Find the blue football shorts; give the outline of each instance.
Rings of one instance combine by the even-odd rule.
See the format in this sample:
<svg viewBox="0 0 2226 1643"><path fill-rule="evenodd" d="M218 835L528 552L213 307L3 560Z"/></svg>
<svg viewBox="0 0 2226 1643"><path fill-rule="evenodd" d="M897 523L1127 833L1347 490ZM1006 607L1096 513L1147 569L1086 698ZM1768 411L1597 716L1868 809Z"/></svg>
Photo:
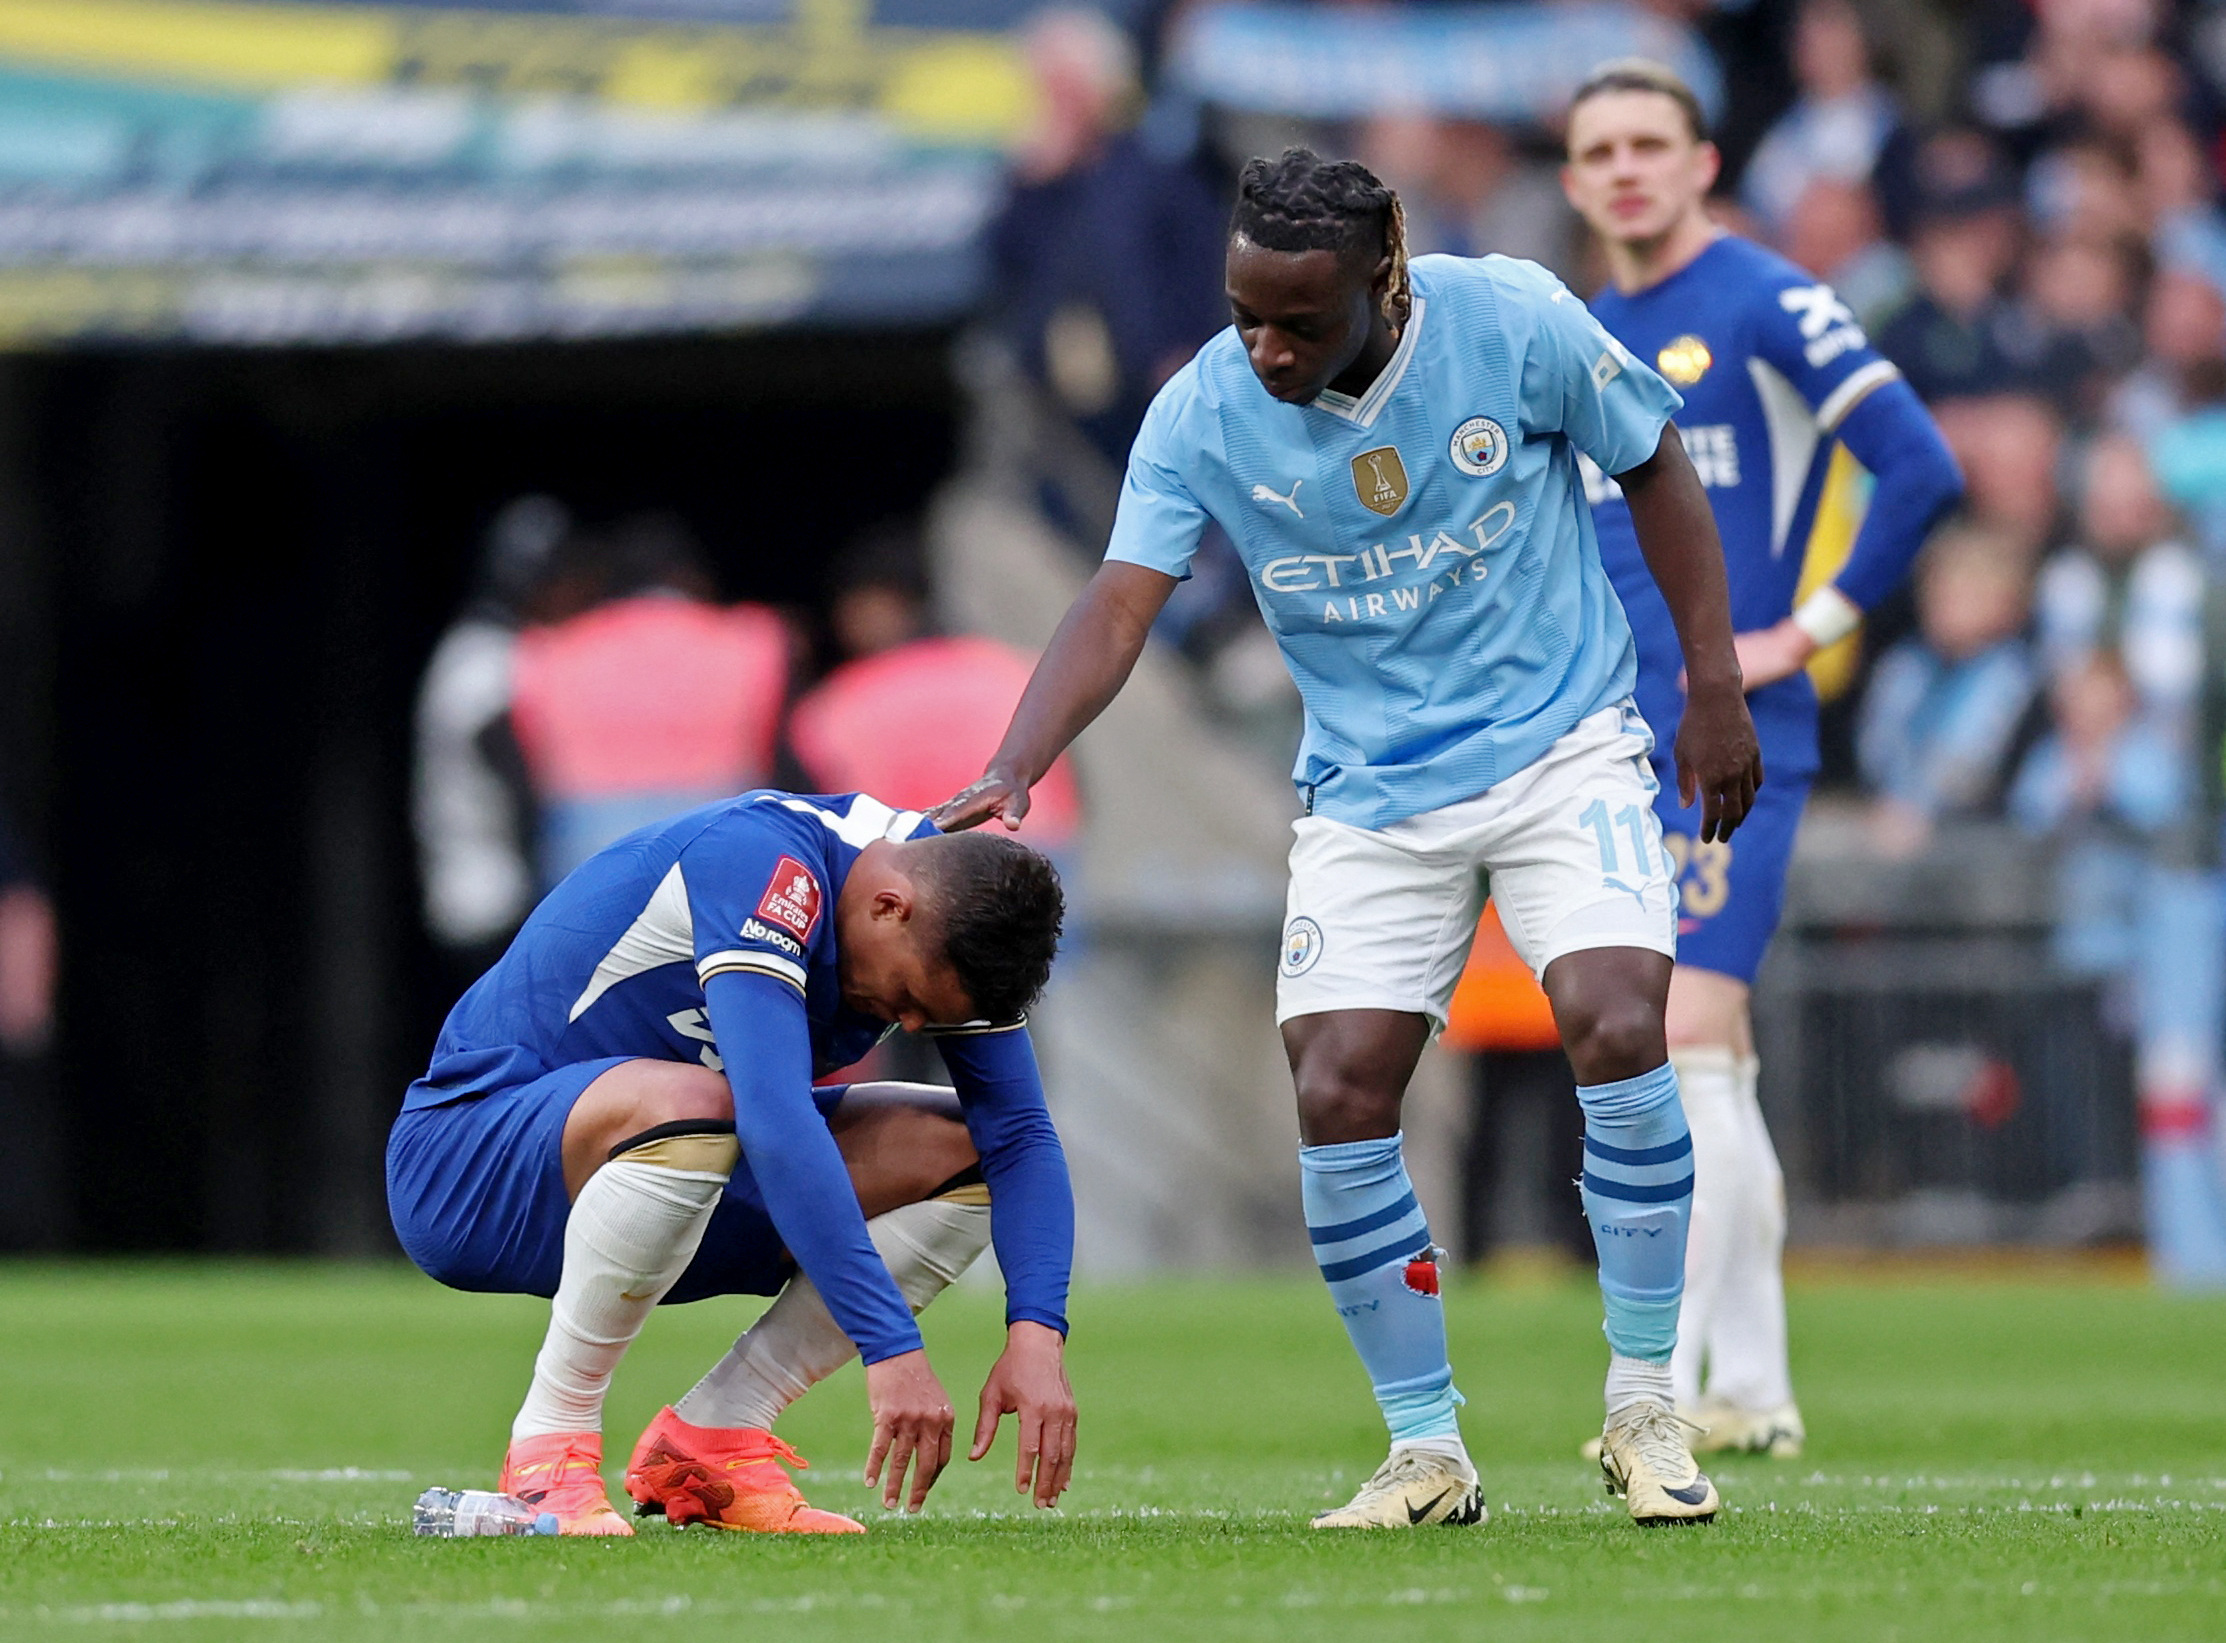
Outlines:
<svg viewBox="0 0 2226 1643"><path fill-rule="evenodd" d="M564 1237L570 1206L562 1168L562 1134L573 1104L595 1078L628 1058L608 1058L567 1066L525 1084L402 1112L392 1128L387 1153L387 1184L391 1219L404 1250L421 1270L447 1286L472 1291L553 1296L561 1275ZM728 1294L775 1295L794 1269L745 1158L737 1164L690 1266L663 1299L668 1305ZM815 1088L814 1103L830 1117L850 1086Z"/></svg>
<svg viewBox="0 0 2226 1643"><path fill-rule="evenodd" d="M1680 965L1717 972L1752 985L1782 913L1788 867L1811 782L1807 775L1787 779L1768 772L1753 809L1727 842L1701 842L1701 804L1680 805L1673 764L1657 765L1660 788L1654 803L1666 846L1678 876L1679 908L1676 961Z"/></svg>

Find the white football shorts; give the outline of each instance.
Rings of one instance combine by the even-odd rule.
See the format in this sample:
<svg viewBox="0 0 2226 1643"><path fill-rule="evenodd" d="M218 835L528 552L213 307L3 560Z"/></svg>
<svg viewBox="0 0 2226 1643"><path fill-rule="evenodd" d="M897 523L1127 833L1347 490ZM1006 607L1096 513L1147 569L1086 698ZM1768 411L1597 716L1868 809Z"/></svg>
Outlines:
<svg viewBox="0 0 2226 1643"><path fill-rule="evenodd" d="M1603 947L1638 947L1675 957L1675 880L1652 803L1658 787L1648 760L1653 737L1629 701L1585 718L1534 764L1481 795L1374 831L1314 815L1297 820L1278 977L1277 1021L1333 1010L1372 1008L1426 1014L1442 1029L1488 893L1514 950L1539 975L1564 953Z"/></svg>

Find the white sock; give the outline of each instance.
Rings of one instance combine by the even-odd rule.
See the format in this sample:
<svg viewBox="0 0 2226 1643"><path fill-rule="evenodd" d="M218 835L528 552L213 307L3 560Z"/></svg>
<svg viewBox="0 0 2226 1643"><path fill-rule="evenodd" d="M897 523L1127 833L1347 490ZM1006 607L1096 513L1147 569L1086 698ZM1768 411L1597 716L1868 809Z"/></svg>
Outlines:
<svg viewBox="0 0 2226 1643"><path fill-rule="evenodd" d="M801 1272L791 1279L770 1307L674 1408L681 1419L696 1425L719 1428L768 1428L790 1404L857 1354L854 1345L835 1322L815 1286ZM950 1196L899 1207L867 1223L870 1237L914 1313L920 1312L969 1267L989 1241L991 1220L986 1195L976 1189L973 1202Z"/></svg>
<svg viewBox="0 0 2226 1643"><path fill-rule="evenodd" d="M1739 1214L1727 1240L1717 1301L1707 1326L1708 1392L1713 1398L1742 1409L1770 1412L1792 1401L1782 1270L1785 1217L1783 1175L1756 1097L1758 1062L1749 1056L1738 1063L1735 1111L1741 1157Z"/></svg>
<svg viewBox="0 0 2226 1643"><path fill-rule="evenodd" d="M1680 1310L1678 1340L1670 1363L1677 1405L1689 1409L1700 1399L1703 1363L1724 1299L1731 1249L1744 1215L1747 1138L1740 1114L1739 1059L1727 1046L1685 1046L1671 1053L1692 1142L1695 1184L1689 1220L1684 1293Z"/></svg>
<svg viewBox="0 0 2226 1643"><path fill-rule="evenodd" d="M1473 1481L1477 1474L1462 1438L1457 1434L1418 1438L1393 1444L1393 1451L1407 1450L1445 1458L1453 1461L1466 1477Z"/></svg>
<svg viewBox="0 0 2226 1643"><path fill-rule="evenodd" d="M733 1136L684 1135L654 1141L606 1163L591 1177L572 1206L566 1229L562 1274L529 1392L512 1426L512 1441L550 1433L600 1431L604 1396L613 1370L657 1303L692 1261L716 1203L739 1154Z"/></svg>
<svg viewBox="0 0 2226 1643"><path fill-rule="evenodd" d="M1656 1363L1612 1353L1605 1386L1606 1415L1611 1419L1623 1409L1640 1402L1653 1402L1666 1409L1672 1408L1672 1386L1670 1366L1667 1362Z"/></svg>

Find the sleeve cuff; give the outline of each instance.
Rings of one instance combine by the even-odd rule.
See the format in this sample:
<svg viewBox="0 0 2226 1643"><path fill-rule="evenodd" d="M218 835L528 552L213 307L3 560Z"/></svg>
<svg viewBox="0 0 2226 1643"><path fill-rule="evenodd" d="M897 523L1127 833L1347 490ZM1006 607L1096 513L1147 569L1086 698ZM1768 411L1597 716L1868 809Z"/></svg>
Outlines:
<svg viewBox="0 0 2226 1643"><path fill-rule="evenodd" d="M1816 590L1806 598L1792 616L1794 624L1821 649L1836 643L1854 632L1861 625L1863 611L1834 586L1827 585Z"/></svg>
<svg viewBox="0 0 2226 1643"><path fill-rule="evenodd" d="M1028 1306L1008 1306L1007 1325L1024 1321L1036 1323L1052 1329L1064 1338L1068 1333L1068 1321L1063 1314Z"/></svg>
<svg viewBox="0 0 2226 1643"><path fill-rule="evenodd" d="M869 1350L861 1349L860 1357L863 1364L870 1365L914 1351L924 1350L924 1340L915 1328L908 1338L898 1337L882 1343Z"/></svg>

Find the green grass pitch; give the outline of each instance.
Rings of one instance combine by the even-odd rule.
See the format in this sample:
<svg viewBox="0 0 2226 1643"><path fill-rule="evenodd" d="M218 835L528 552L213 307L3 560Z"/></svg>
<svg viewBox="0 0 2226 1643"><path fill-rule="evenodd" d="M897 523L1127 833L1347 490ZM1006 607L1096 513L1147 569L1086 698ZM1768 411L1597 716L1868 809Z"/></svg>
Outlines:
<svg viewBox="0 0 2226 1643"><path fill-rule="evenodd" d="M855 1367L815 1393L783 1425L814 1462L807 1493L873 1522L863 1540L771 1540L651 1527L633 1541L416 1541L405 1528L409 1502L427 1483L488 1484L542 1324L539 1302L456 1295L393 1268L0 1266L0 1637L434 1639L676 1637L903 1640L1484 1638L2137 1639L2226 1638L2226 1299L2186 1300L2100 1283L1834 1283L1797 1286L1791 1306L1812 1453L1791 1466L1746 1459L1716 1466L1728 1510L1713 1528L1641 1532L1609 1504L1574 1448L1598 1417L1597 1300L1585 1286L1454 1285L1448 1298L1471 1438L1493 1506L1489 1526L1370 1536L1312 1536L1304 1514L1344 1495L1381 1455L1381 1428L1318 1284L1303 1276L1086 1289L1076 1298L1072 1371L1083 1413L1079 1479L1062 1514L1033 1515L1011 1493L1010 1433L987 1464L952 1468L921 1520L882 1520L855 1479L867 1430ZM744 1304L707 1303L660 1314L620 1372L611 1412L612 1477L645 1418L688 1385L748 1313ZM946 1297L927 1317L930 1347L964 1416L1000 1334L996 1296L974 1288Z"/></svg>

